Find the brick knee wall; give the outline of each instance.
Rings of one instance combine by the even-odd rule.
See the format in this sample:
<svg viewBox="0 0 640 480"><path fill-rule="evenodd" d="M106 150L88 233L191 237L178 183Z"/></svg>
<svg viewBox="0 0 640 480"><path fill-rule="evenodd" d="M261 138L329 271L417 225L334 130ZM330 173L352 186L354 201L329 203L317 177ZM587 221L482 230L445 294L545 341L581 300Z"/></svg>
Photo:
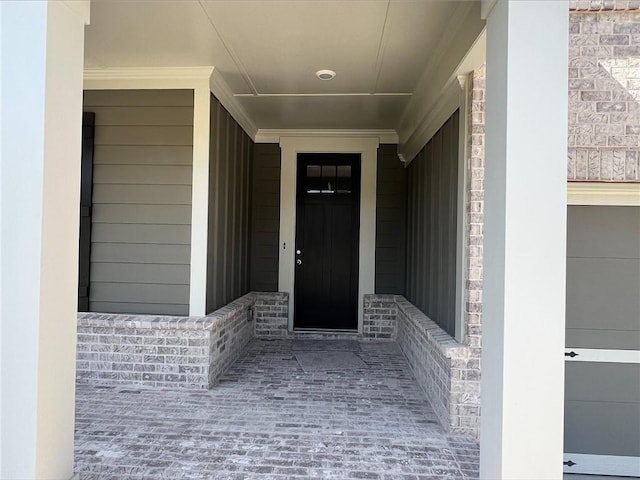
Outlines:
<svg viewBox="0 0 640 480"><path fill-rule="evenodd" d="M288 328L288 318L289 300L288 293L282 292L255 292L256 297L254 309L254 315L255 319L254 326L254 334L256 338L285 338L290 336Z"/></svg>
<svg viewBox="0 0 640 480"><path fill-rule="evenodd" d="M253 335L253 323L249 312L256 302L256 293L250 293L205 317L186 317L116 314L78 313L76 378L78 383L100 384L141 385L159 387L210 388L240 355Z"/></svg>
<svg viewBox="0 0 640 480"><path fill-rule="evenodd" d="M254 307L256 302L256 294L252 292L237 299L206 317L214 320L210 332L208 386L213 386L234 362L239 358L248 342L253 338L253 316L251 311Z"/></svg>
<svg viewBox="0 0 640 480"><path fill-rule="evenodd" d="M467 433L479 439L480 399L480 379L479 362L473 358L470 347L459 343L424 314L403 297L397 297L398 311L398 343L406 358L418 383L424 391L441 423L450 433Z"/></svg>
<svg viewBox="0 0 640 480"><path fill-rule="evenodd" d="M364 339L375 340L395 340L397 335L397 308L395 295L373 294L364 295L363 322L363 330L362 332Z"/></svg>
<svg viewBox="0 0 640 480"><path fill-rule="evenodd" d="M80 313L78 317L76 378L78 383L145 385L150 386L208 388L210 331L213 321L205 317L198 318L143 315Z"/></svg>

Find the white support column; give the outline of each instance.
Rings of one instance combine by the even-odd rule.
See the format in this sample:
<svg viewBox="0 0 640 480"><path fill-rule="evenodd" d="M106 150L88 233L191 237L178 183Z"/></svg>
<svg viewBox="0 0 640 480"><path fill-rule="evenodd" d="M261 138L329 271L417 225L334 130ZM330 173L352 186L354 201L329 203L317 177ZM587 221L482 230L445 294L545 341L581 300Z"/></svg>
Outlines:
<svg viewBox="0 0 640 480"><path fill-rule="evenodd" d="M208 78L199 82L194 88L194 110L193 155L192 198L190 283L190 295L189 316L206 316L207 276L208 233L210 156L210 117L211 95Z"/></svg>
<svg viewBox="0 0 640 480"><path fill-rule="evenodd" d="M0 351L0 479L72 478L73 473L74 406L80 176L84 27L89 18L89 1L1 1L0 5L1 67L1 127L0 248L2 261L0 303L1 320Z"/></svg>
<svg viewBox="0 0 640 480"><path fill-rule="evenodd" d="M480 476L484 479L562 479L563 432L566 224L568 2L563 0L551 1L485 0L483 11L487 13L487 70L484 268L484 302Z"/></svg>

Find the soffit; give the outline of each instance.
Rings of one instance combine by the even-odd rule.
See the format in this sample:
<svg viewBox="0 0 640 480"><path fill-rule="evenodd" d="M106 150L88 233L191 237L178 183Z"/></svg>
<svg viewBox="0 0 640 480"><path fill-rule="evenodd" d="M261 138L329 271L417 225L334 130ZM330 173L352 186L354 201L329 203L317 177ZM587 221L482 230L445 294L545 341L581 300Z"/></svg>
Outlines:
<svg viewBox="0 0 640 480"><path fill-rule="evenodd" d="M439 43L461 10L461 2L430 0L232 0L165 0L92 0L91 24L86 31L86 65L90 67L158 67L214 65L247 115L259 129L312 128L396 128L429 61L437 54ZM335 80L324 82L314 78L315 71L324 68L336 70Z"/></svg>

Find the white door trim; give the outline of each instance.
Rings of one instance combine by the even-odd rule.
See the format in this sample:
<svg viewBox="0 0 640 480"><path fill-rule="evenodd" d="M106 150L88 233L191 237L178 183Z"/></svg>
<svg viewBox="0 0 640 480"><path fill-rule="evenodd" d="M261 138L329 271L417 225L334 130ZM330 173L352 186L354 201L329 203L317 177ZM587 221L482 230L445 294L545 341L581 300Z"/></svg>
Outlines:
<svg viewBox="0 0 640 480"><path fill-rule="evenodd" d="M282 137L280 140L281 152L280 232L279 237L279 259L278 290L289 294L289 314L288 325L289 331L293 331L294 305L295 256L296 190L297 158L298 153L361 153L361 179L359 257L358 314L358 332L362 333L364 295L375 293L375 259L376 211L377 150L379 146L379 137Z"/></svg>
<svg viewBox="0 0 640 480"><path fill-rule="evenodd" d="M573 462L572 466L564 464L563 473L603 475L612 475L636 477L640 477L640 457L604 455L578 454L576 453L564 453L564 462Z"/></svg>

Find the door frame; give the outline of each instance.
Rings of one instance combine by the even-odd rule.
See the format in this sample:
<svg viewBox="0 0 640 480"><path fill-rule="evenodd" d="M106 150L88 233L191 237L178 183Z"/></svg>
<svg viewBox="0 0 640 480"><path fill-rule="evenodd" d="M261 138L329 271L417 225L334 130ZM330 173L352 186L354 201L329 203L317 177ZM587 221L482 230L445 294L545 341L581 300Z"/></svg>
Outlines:
<svg viewBox="0 0 640 480"><path fill-rule="evenodd" d="M278 247L279 255L278 291L289 293L288 331L293 332L295 273L296 194L297 190L297 159L299 153L355 153L361 155L360 222L359 254L358 265L358 332L363 333L363 308L364 294L375 294L375 251L376 229L376 194L378 137L341 137L327 136L307 137L280 137L281 157L280 222L279 243Z"/></svg>

